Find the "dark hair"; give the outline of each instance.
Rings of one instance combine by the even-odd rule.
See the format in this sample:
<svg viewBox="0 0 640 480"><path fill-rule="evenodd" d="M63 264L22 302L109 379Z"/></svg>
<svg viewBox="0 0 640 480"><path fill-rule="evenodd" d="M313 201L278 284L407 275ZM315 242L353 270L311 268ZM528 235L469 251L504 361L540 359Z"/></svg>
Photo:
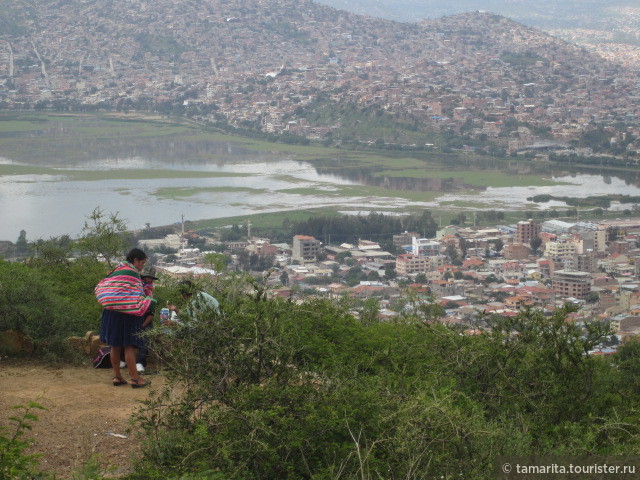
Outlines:
<svg viewBox="0 0 640 480"><path fill-rule="evenodd" d="M147 256L145 252L140 249L136 248L132 248L128 253L126 257L126 261L132 264L134 260L143 260L147 259Z"/></svg>

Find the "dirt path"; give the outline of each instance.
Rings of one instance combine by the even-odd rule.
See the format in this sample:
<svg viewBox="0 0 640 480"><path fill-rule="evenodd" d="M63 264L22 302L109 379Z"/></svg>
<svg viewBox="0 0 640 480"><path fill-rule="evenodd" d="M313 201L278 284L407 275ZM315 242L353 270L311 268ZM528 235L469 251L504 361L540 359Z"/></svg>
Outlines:
<svg viewBox="0 0 640 480"><path fill-rule="evenodd" d="M78 469L93 455L97 455L102 467L112 469L109 476L118 477L131 471L131 457L139 452L140 438L131 429L130 416L149 395L149 389L133 389L128 386L115 387L111 384L112 370L70 366L48 367L32 364L20 365L0 359L0 425L11 426L7 418L17 412L10 408L15 405L24 405L31 401L36 401L48 409L34 412L40 419L26 435L36 441L29 452L42 454L40 461L41 469L55 474L62 478L70 478L73 471ZM155 388L162 379L156 375L144 377L151 379Z"/></svg>

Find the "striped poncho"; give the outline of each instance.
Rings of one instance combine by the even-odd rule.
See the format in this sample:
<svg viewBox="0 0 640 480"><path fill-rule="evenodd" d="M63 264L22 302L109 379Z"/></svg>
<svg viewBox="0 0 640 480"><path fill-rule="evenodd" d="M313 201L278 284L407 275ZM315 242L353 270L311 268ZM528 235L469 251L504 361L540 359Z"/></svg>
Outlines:
<svg viewBox="0 0 640 480"><path fill-rule="evenodd" d="M131 263L127 262L122 262L102 280L98 284L95 288L95 293L99 304L104 308L136 316L144 314L152 303L157 300L145 296L139 273Z"/></svg>

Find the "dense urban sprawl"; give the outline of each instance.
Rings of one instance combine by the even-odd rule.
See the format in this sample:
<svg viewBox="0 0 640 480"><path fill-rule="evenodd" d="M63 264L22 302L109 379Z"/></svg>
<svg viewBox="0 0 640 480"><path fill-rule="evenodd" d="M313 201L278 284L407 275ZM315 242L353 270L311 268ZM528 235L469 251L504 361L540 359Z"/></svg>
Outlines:
<svg viewBox="0 0 640 480"><path fill-rule="evenodd" d="M640 80L638 73L581 48L499 16L478 12L409 24L389 21L339 11L307 1L295 2L290 0L207 2L180 1L134 2L119 0L107 4L72 1L60 4L12 2L14 29L5 28L0 36L0 101L9 108L100 109L178 111L215 123L276 134L292 134L312 140L391 143L409 147L437 147L438 140L426 132L457 134L486 147L487 141L508 154L534 147L565 147L596 128L605 129L607 143L623 145L618 154L634 154L640 147L630 139L639 138ZM347 107L364 116L388 118L407 127L403 135L386 128L332 136L342 129L355 127L344 122L359 123L344 112Z"/></svg>
<svg viewBox="0 0 640 480"><path fill-rule="evenodd" d="M434 301L444 309L445 314L441 321L463 328L469 333L481 333L484 318L491 315L513 316L525 308L541 309L549 313L569 302L581 308L570 316L571 321L586 322L598 319L610 322L617 335L611 342L612 349L603 348L603 352L614 352L617 341L640 334L640 218L599 222L523 221L511 226L487 227L449 226L438 231L434 238L421 238L418 233L406 232L392 236L395 252L384 251L377 242L362 239L356 244L324 244L312 236L295 235L291 244L271 244L267 238L253 238L224 243L225 252L234 259L228 268L253 269L276 265L268 271L272 294L288 298L319 296L339 299L345 296L374 302L381 318L391 318L415 306L409 299L427 302ZM192 231L183 235L173 234L157 239L140 240L140 245L146 249L175 248L177 254L160 256L159 269L170 275L195 277L217 274L206 261L207 255L197 248L184 248L188 241L221 243L217 240L204 238Z"/></svg>

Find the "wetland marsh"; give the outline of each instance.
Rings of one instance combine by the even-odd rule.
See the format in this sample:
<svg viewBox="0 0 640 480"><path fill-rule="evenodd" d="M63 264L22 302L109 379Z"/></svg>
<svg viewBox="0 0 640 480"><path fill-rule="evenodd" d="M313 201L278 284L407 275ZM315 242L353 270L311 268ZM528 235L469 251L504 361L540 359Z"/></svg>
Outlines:
<svg viewBox="0 0 640 480"><path fill-rule="evenodd" d="M118 212L134 230L148 223L154 226L177 222L183 213L188 220L216 219L278 212L317 209L345 212L373 211L402 213L415 212L423 209L465 211L477 209L526 210L566 206L557 200L539 206L526 199L541 194L579 197L612 194L640 195L638 173L623 172L617 176L574 171L544 164L466 155L390 155L317 147L290 146L207 132L197 126L129 117L71 116L28 114L0 114L0 240L15 240L23 228L30 240L65 234L78 235L88 215L98 206L107 212Z"/></svg>

